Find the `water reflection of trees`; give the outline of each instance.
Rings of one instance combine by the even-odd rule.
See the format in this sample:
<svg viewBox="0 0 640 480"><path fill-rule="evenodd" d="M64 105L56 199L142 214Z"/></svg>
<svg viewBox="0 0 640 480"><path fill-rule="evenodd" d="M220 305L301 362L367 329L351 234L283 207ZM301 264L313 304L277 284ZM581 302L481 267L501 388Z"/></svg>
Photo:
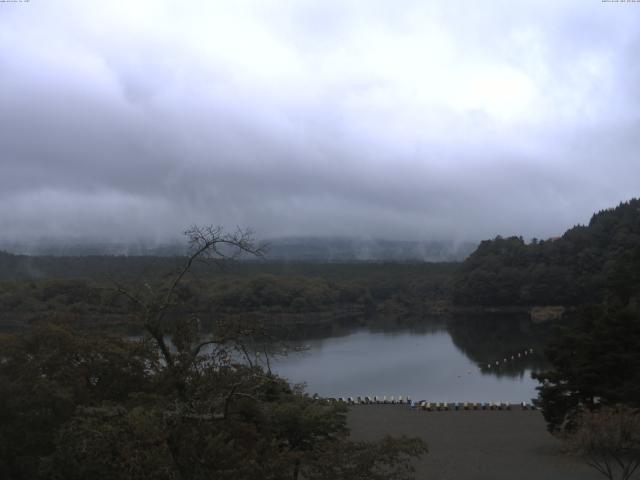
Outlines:
<svg viewBox="0 0 640 480"><path fill-rule="evenodd" d="M526 317L484 316L475 315L466 317L458 316L451 318L448 323L448 330L455 346L461 350L466 356L478 365L484 374L512 377L522 377L527 369L537 371L545 368L546 362L543 353L545 343L551 329L549 325L539 324L534 324ZM533 349L533 354L523 355L524 350ZM519 359L518 353L522 354ZM498 367L496 361L500 362Z"/></svg>
<svg viewBox="0 0 640 480"><path fill-rule="evenodd" d="M449 333L454 344L465 356L478 365L482 373L499 377L522 378L528 371L542 371L547 365L543 353L546 340L552 328L550 324L533 324L528 317L508 316L486 316L482 315L423 318L412 323L393 315L378 315L367 318L361 317L344 318L339 321L291 325L273 332L276 337L285 342L290 349L304 348L308 342L348 336L363 329L373 333L402 334L408 333L421 334L441 332L446 329ZM524 350L533 349L533 354L523 355ZM499 367L494 363L500 361ZM508 362L502 362L506 357ZM519 352L521 357L516 357Z"/></svg>
<svg viewBox="0 0 640 480"><path fill-rule="evenodd" d="M287 326L274 330L274 334L280 338L292 341L299 340L317 340L347 336L363 329L373 333L401 334L406 333L422 334L439 332L447 329L447 318L443 317L426 318L422 317L417 321L408 322L404 319L393 315L377 315L366 317L361 315L344 318L336 321L319 323L301 323L294 326Z"/></svg>

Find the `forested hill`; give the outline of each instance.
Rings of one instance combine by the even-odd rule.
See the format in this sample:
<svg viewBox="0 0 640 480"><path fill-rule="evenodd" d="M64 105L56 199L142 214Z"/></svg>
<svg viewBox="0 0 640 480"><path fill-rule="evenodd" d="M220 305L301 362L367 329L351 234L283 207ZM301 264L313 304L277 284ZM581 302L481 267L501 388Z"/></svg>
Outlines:
<svg viewBox="0 0 640 480"><path fill-rule="evenodd" d="M559 238L544 240L533 240L527 245L521 237L503 238L499 236L492 240L483 241L476 250L461 266L454 282L454 303L461 305L499 306L504 305L576 305L603 301L607 295L614 293L619 300L626 303L633 299L637 300L640 289L640 199L633 199L617 206L594 214L587 226L576 226L568 230Z"/></svg>

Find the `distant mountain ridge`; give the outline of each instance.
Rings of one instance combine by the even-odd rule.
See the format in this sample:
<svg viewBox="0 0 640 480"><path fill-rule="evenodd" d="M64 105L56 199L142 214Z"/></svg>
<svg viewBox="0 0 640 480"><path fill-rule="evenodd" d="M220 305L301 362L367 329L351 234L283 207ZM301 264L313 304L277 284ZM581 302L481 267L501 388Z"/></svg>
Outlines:
<svg viewBox="0 0 640 480"><path fill-rule="evenodd" d="M442 262L461 261L473 251L476 246L473 242L431 241L400 241L375 239L307 237L288 237L267 240L267 260L334 262L355 261L413 261ZM186 250L186 245L179 242L170 242L157 244L140 241L125 243L116 243L74 240L70 241L50 240L42 240L31 242L0 242L0 250L15 254L45 256L98 256L102 255L121 256L154 256L167 257L183 255Z"/></svg>
<svg viewBox="0 0 640 480"><path fill-rule="evenodd" d="M331 262L342 261L411 261L442 262L461 261L469 255L475 248L476 244L469 242L456 243L448 241L401 241L374 239L298 237L274 239L268 242L268 259L285 260L327 261Z"/></svg>

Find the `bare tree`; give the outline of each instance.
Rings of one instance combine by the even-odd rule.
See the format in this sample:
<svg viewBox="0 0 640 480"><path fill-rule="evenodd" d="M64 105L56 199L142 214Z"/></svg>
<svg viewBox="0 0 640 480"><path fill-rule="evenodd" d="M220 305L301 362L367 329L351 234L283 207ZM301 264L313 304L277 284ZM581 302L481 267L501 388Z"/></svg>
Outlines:
<svg viewBox="0 0 640 480"><path fill-rule="evenodd" d="M640 412L623 406L607 407L594 411L587 411L582 414L579 420L578 426L575 431L566 435L565 439L571 450L583 457L586 463L611 480L618 478L622 480L629 480L640 465Z"/></svg>
<svg viewBox="0 0 640 480"><path fill-rule="evenodd" d="M222 261L236 258L242 255L263 257L265 247L256 243L251 230L236 229L233 233L226 233L223 228L218 226L193 226L184 232L188 240L189 249L184 263L176 270L163 278L150 282L145 282L136 290L116 282L116 294L125 296L135 305L138 318L141 325L154 341L167 368L176 374L176 379L182 379L181 371L193 366L204 347L211 346L232 344L236 349L248 356L243 341L256 331L256 326L248 322L220 323L216 331L205 337L201 336L199 319L193 316L181 315L179 319L172 319L169 314L176 311L180 304L179 289L193 271L196 264L213 264L220 267ZM213 352L220 358L226 357L224 349L220 352ZM169 337L173 346L168 342Z"/></svg>

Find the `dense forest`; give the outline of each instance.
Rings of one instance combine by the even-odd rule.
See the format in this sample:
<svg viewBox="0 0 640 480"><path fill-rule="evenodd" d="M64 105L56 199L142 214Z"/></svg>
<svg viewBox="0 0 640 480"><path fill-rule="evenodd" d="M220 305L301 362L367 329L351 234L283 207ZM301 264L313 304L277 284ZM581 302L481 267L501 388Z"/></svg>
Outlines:
<svg viewBox="0 0 640 480"><path fill-rule="evenodd" d="M195 265L191 276L180 288L182 311L196 313L206 320L221 314L253 313L268 318L290 318L294 315L305 316L306 320L367 316L378 312L417 317L472 307L490 307L550 305L576 306L603 302L610 286L614 284L621 296L632 297L640 282L640 200L634 199L613 208L596 213L587 226L575 226L559 238L526 242L521 237L497 238L485 241L462 263L388 262L346 262L340 263L271 261L268 256L250 261L221 260L214 268ZM106 320L125 323L130 307L126 299L114 297L117 284L135 289L180 267L183 257L114 256L36 257L0 252L0 324L17 325L64 315L93 324Z"/></svg>
<svg viewBox="0 0 640 480"><path fill-rule="evenodd" d="M488 306L511 305L580 305L590 303L598 303L604 300L608 285L616 284L626 290L628 296L640 286L640 199L633 199L614 208L601 211L593 215L588 225L572 227L560 237L544 240L533 239L528 245L521 237L503 238L499 236L492 240L483 241L474 253L464 261L456 276L453 292L454 302L459 305L481 305Z"/></svg>
<svg viewBox="0 0 640 480"><path fill-rule="evenodd" d="M196 314L208 323L221 315L248 313L262 317L268 321L293 321L297 323L309 323L315 320L329 321L337 318L369 316L377 311L408 315L420 315L450 301L451 279L457 265L453 263L332 263L255 261L249 262L223 261L214 266L194 265L193 272L180 287L181 311ZM5 254L0 254L2 278L0 282L0 325L17 326L63 317L84 325L127 323L131 310L130 300L117 294L118 285L137 290L179 268L182 257L35 257Z"/></svg>
<svg viewBox="0 0 640 480"><path fill-rule="evenodd" d="M525 245L519 238L499 239L483 243L478 250L464 265L455 287L456 299L487 304L503 304L508 302L574 305L572 314L557 324L555 333L548 342L544 353L552 368L533 374L540 383L538 404L541 408L549 430L581 446L580 451L593 451L594 441L599 445L601 458L611 460L624 444L623 459L639 459L640 441L637 437L623 437L622 426L634 424L640 404L640 303L640 200L635 199L594 215L588 226L571 228L559 239ZM495 290L487 289L480 291L475 283L481 277L487 278ZM602 428L609 429L605 435Z"/></svg>

